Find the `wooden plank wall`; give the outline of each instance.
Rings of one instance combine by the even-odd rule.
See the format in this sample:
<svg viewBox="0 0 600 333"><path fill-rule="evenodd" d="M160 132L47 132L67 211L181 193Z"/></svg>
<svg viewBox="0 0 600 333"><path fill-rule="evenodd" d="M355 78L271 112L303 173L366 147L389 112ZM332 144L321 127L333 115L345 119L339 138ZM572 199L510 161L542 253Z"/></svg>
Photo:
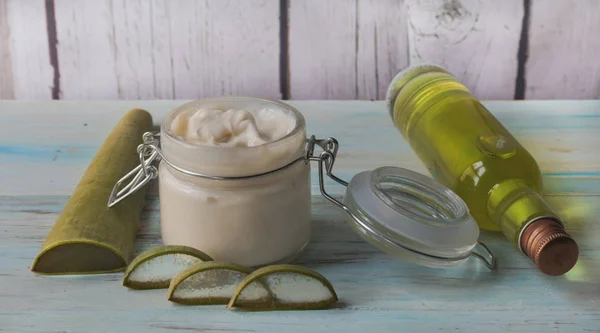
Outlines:
<svg viewBox="0 0 600 333"><path fill-rule="evenodd" d="M56 13L59 62L61 70L61 96L66 99L153 99L192 98L209 95L232 94L248 94L279 98L279 26L278 22L279 4L275 1L198 1L192 0L176 1L115 0L76 1L56 1Z"/></svg>
<svg viewBox="0 0 600 333"><path fill-rule="evenodd" d="M407 65L419 62L433 62L447 66L481 99L561 99L600 98L600 38L600 2L596 0L515 0L495 1L473 0L168 0L0 0L0 99L188 99L227 94L240 94L289 99L382 99L392 76Z"/></svg>
<svg viewBox="0 0 600 333"><path fill-rule="evenodd" d="M291 1L289 8L289 38L290 84L291 97L296 99L384 99L386 87L397 71L408 65L406 29L406 8L403 1L391 0L346 0L334 1L307 0L303 1Z"/></svg>
<svg viewBox="0 0 600 333"><path fill-rule="evenodd" d="M4 99L13 98L14 96L13 82L11 57L9 44L10 34L7 18L7 0L0 0L0 99Z"/></svg>
<svg viewBox="0 0 600 333"><path fill-rule="evenodd" d="M440 7L440 1L428 1L414 0L408 2L408 29L410 38L409 51L411 62L427 61L443 64L453 73L460 76L462 81L481 99L514 99L518 64L518 50L524 12L523 2L514 0L496 1L486 1L468 0L444 2Z"/></svg>
<svg viewBox="0 0 600 333"><path fill-rule="evenodd" d="M12 77L12 94L15 99L51 99L54 74L52 65L50 61L47 22L47 13L44 1L36 0L4 0L6 8L5 17L0 17L5 23L0 23L0 26L8 26L8 40L0 43L6 43L10 51L10 67L4 66L0 67L4 70L0 75L4 77ZM7 95L3 91L0 95ZM10 98L10 95L3 98Z"/></svg>
<svg viewBox="0 0 600 333"><path fill-rule="evenodd" d="M529 41L529 57L526 68L527 72L527 77L526 95L531 98L540 99L549 99L565 96L572 98L600 98L600 1L574 1L536 0L532 2Z"/></svg>

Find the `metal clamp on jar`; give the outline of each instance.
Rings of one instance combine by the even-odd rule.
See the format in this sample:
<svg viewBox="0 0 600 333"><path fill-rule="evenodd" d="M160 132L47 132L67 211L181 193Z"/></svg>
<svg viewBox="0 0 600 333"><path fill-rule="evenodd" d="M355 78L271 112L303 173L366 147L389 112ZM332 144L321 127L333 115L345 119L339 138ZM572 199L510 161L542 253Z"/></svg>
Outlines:
<svg viewBox="0 0 600 333"><path fill-rule="evenodd" d="M495 259L487 247L478 241L479 231L464 202L454 193L433 179L409 170L395 167L383 167L355 175L349 183L335 176L332 172L339 146L335 138L317 139L313 136L306 139L304 117L294 108L284 103L256 98L227 97L194 101L174 110L166 117L161 126L161 133L145 133L143 143L137 148L141 164L122 178L115 186L107 204L111 207L155 178L159 178L161 221L161 232L164 244L186 245L198 248L216 259L252 266L291 261L306 245L310 237L311 210L310 205L310 161L318 163L319 188L323 196L346 212L350 226L367 241L391 255L413 263L433 267L450 267L463 263L471 256L481 259L489 269L495 269ZM178 112L197 106L252 108L269 107L294 115L297 125L285 138L255 147L218 148L193 145L179 139L170 132L170 124ZM339 201L327 193L325 186L325 175L347 187L343 202ZM154 162L160 162L158 169ZM238 172L243 164L243 172Z"/></svg>

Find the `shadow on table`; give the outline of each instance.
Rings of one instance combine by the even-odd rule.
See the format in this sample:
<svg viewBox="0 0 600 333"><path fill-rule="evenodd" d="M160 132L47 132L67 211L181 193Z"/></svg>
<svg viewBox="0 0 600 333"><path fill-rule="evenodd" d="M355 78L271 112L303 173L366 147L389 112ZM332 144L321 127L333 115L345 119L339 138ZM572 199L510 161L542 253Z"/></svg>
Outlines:
<svg viewBox="0 0 600 333"><path fill-rule="evenodd" d="M600 221L598 217L600 212L600 196L566 196L552 200L553 207L564 220L566 229L579 246L579 258L577 264L565 275L558 277L547 277L548 282L555 287L556 292L574 300L600 302Z"/></svg>
<svg viewBox="0 0 600 333"><path fill-rule="evenodd" d="M364 240L349 226L342 212L335 207L324 204L318 201L312 204L318 207L313 212L312 236L311 240L304 251L292 263L314 268L320 271L331 271L342 276L356 274L370 274L382 279L388 279L389 283L400 282L407 279L413 279L420 284L429 284L437 286L470 287L474 284L483 283L488 283L498 278L496 274L489 270L481 261L473 257L460 266L442 269L426 267L409 263L400 259L390 256ZM494 240L489 245L495 248L498 243L505 247L510 245L501 235L492 235L486 238Z"/></svg>
<svg viewBox="0 0 600 333"><path fill-rule="evenodd" d="M581 189L581 181L577 182L578 186L572 186L573 181L570 177L553 181L566 192L558 194L546 195L545 198L550 205L554 209L564 222L566 230L579 245L579 258L577 264L568 272L562 276L556 277L544 276L544 280L551 286L553 291L573 300L599 302L600 296L600 196L585 192L575 192Z"/></svg>

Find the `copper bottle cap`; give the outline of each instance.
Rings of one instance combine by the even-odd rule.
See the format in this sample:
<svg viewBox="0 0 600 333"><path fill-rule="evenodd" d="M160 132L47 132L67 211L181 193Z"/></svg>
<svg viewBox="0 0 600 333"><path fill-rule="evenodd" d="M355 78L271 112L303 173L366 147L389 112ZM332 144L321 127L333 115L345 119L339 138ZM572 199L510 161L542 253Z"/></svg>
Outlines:
<svg viewBox="0 0 600 333"><path fill-rule="evenodd" d="M524 253L529 256L539 269L544 273L548 275L555 276L564 274L570 270L577 262L579 253L577 244L565 230L561 223L552 219L540 219L530 224L523 232L520 242Z"/></svg>

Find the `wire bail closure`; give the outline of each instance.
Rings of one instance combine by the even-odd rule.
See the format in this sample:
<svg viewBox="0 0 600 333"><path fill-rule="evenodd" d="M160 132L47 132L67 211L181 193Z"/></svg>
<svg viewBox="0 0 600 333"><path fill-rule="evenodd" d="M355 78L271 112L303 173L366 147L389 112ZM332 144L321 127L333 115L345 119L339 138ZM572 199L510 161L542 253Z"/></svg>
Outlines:
<svg viewBox="0 0 600 333"><path fill-rule="evenodd" d="M333 168L339 147L339 143L335 138L317 139L314 135L306 140L306 154L277 169L258 174L243 176L221 176L207 175L188 170L175 165L166 158L160 149L160 132L145 132L143 136L143 142L137 148L140 164L120 179L112 189L107 206L112 207L134 193L154 179L158 177L158 170L154 163L163 162L178 171L190 176L216 180L235 180L259 177L274 173L288 168L299 162L303 162L307 164L311 161L316 161L318 165L318 176L320 193L331 202L343 210L357 223L372 234L380 241L420 255L443 260L461 260L472 256L480 260L491 270L496 270L496 258L485 244L478 241L476 247L481 249L481 253L474 250L464 257L442 257L428 254L406 246L387 237L383 233L364 222L347 206L329 194L325 188L325 175L336 182L346 187L350 184L333 174ZM315 146L319 146L322 151L315 156Z"/></svg>
<svg viewBox="0 0 600 333"><path fill-rule="evenodd" d="M120 179L113 188L109 197L108 204L107 206L110 208L117 204L130 195L134 193L154 179L158 176L158 170L152 163L159 158L158 140L160 136L160 133L150 132L143 133L143 143L136 148L139 156L140 164ZM121 188L121 185L133 176L133 178L125 187Z"/></svg>
<svg viewBox="0 0 600 333"><path fill-rule="evenodd" d="M321 194L327 199L334 204L345 211L352 219L362 227L367 230L380 241L384 243L388 243L394 246L399 247L414 253L425 256L443 260L454 260L467 259L470 255L483 262L488 269L495 270L497 266L495 257L488 247L482 242L478 241L476 247L482 248L482 253L473 251L468 255L464 257L455 257L451 258L432 255L406 246L387 237L380 231L370 226L361 219L347 206L326 192L324 174L338 183L347 187L348 183L334 175L332 171L339 145L336 139L330 138L323 140L315 140L313 135L310 140L313 141L323 149L323 152L317 157L313 155L310 159L318 162L318 166L319 186Z"/></svg>

